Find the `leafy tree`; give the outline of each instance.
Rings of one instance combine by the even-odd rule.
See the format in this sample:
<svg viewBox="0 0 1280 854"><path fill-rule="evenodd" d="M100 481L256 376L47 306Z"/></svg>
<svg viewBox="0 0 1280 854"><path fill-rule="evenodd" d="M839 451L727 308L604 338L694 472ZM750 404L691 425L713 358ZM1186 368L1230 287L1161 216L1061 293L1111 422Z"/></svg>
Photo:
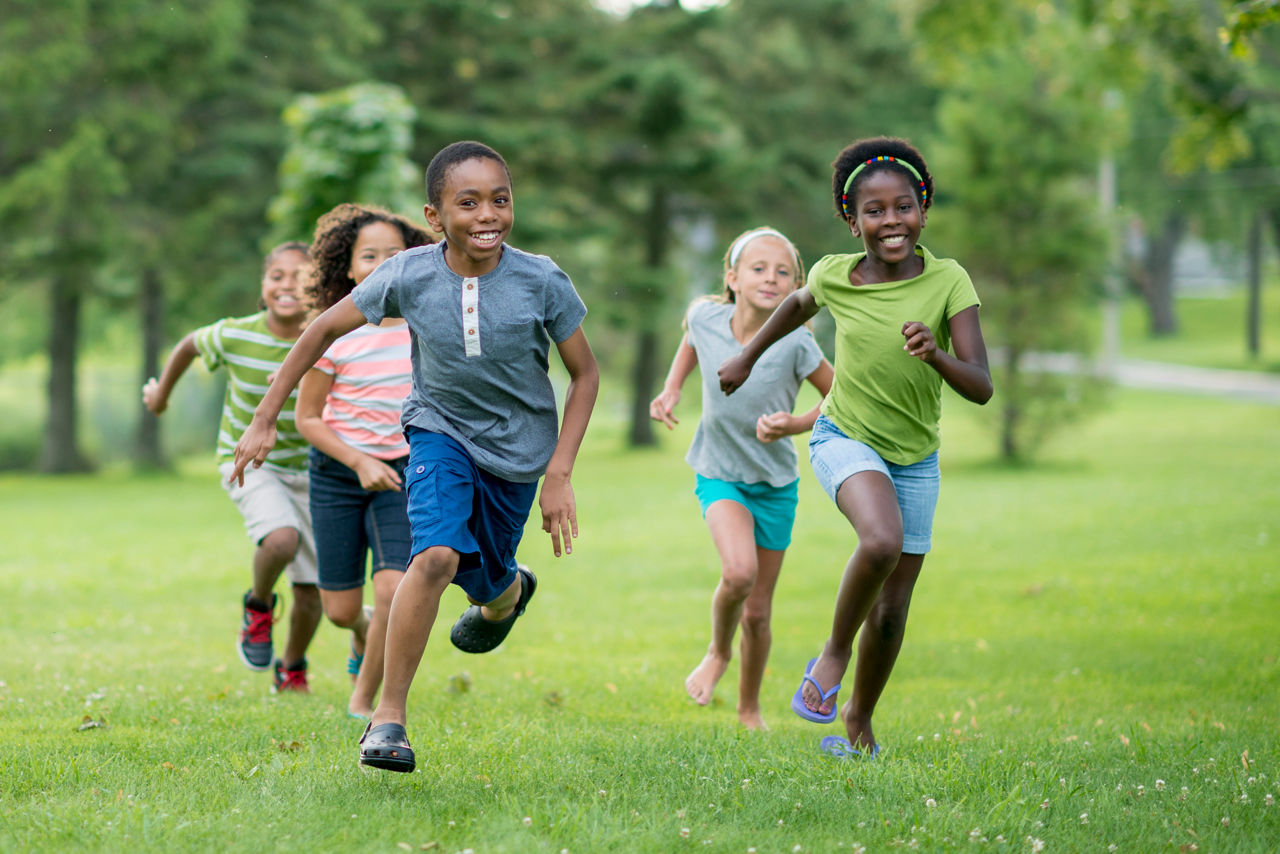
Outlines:
<svg viewBox="0 0 1280 854"><path fill-rule="evenodd" d="M1000 395L1000 452L1009 460L1027 455L1048 432L1079 411L1086 388L1078 375L1032 370L1028 359L1038 352L1085 353L1091 345L1082 314L1109 259L1112 224L1100 216L1094 181L1101 149L1114 131L1100 105L1103 82L1081 73L1082 57L1088 57L1088 39L1068 16L1045 17L1044 8L1007 8L999 22L985 21L1021 50L992 51L979 44L954 52L947 68L947 89L939 105L938 137L930 146L938 188L929 228L974 276L983 299L988 341L993 350L996 386ZM950 18L956 6L938 4L925 24L942 32L962 31L962 23Z"/></svg>
<svg viewBox="0 0 1280 854"><path fill-rule="evenodd" d="M364 83L321 94L300 96L284 111L284 123L290 138L280 166L280 190L267 212L273 227L271 244L293 239L309 240L319 217L339 203L362 202L380 205L402 213L422 210L422 171L408 159L416 111L400 88L389 84Z"/></svg>

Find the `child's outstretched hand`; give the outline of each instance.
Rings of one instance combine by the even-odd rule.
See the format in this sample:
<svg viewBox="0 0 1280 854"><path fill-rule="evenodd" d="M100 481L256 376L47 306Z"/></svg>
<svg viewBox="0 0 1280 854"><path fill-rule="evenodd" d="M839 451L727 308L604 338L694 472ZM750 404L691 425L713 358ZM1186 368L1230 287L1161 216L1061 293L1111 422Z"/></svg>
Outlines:
<svg viewBox="0 0 1280 854"><path fill-rule="evenodd" d="M902 333L906 339L904 347L908 354L930 364L934 362L937 350L936 341L930 327L918 321L911 321L903 324Z"/></svg>
<svg viewBox="0 0 1280 854"><path fill-rule="evenodd" d="M261 467L276 441L276 432L275 421L266 422L255 416L236 446L233 470L227 482L235 482L242 486L244 482L244 472L251 461L256 469Z"/></svg>
<svg viewBox="0 0 1280 854"><path fill-rule="evenodd" d="M731 394L743 384L750 375L752 364L748 362L744 354L741 353L726 360L720 367L717 372L722 392L727 395Z"/></svg>
<svg viewBox="0 0 1280 854"><path fill-rule="evenodd" d="M562 552L572 554L572 539L578 536L575 498L569 478L564 476L547 474L544 478L542 489L539 498L539 504L543 519L542 529L551 535L554 555L560 557Z"/></svg>
<svg viewBox="0 0 1280 854"><path fill-rule="evenodd" d="M146 408L154 415L161 415L167 408L167 399L160 393L158 380L154 377L148 379L142 388L142 400Z"/></svg>
<svg viewBox="0 0 1280 854"><path fill-rule="evenodd" d="M798 432L792 428L793 417L790 412L780 411L771 414L761 415L756 422L756 435L758 440L763 443L769 443Z"/></svg>
<svg viewBox="0 0 1280 854"><path fill-rule="evenodd" d="M652 420L664 422L670 431L674 429L679 420L672 414L681 397L681 391L677 389L664 389L650 404L649 412Z"/></svg>

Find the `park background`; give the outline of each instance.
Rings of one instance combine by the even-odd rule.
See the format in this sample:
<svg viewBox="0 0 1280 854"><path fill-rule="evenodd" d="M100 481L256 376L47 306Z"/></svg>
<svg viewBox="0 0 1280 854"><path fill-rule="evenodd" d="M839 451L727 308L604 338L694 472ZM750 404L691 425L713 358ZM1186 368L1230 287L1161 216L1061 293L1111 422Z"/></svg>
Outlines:
<svg viewBox="0 0 1280 854"><path fill-rule="evenodd" d="M16 604L0 633L8 657L0 668L0 848L427 850L832 850L841 849L1270 850L1279 838L1277 759L1280 467L1276 452L1280 321L1280 39L1276 3L750 0L713 4L594 5L583 0L151 3L7 0L0 29L0 505L5 517L0 587ZM142 411L138 389L184 332L219 317L255 311L263 250L279 240L308 237L317 215L340 201L373 201L420 219L422 167L443 144L467 137L492 143L511 164L519 213L512 243L554 257L581 289L605 383L576 477L585 535L502 653L479 661L431 643L409 730L428 762L405 782L355 772L352 727L342 720L341 633L321 629L312 699L275 698L231 661L230 634L249 549L211 470L222 377L190 370L162 421ZM735 731L732 668L711 710L691 709L679 684L701 651L715 562L681 458L699 410L691 378L678 432L660 436L646 417L691 297L719 288L720 255L733 234L766 223L792 236L807 263L852 246L831 205L830 160L854 137L905 135L923 150L938 181L925 244L964 263L979 288L997 398L979 410L948 394L944 404L944 496L906 647L878 718L887 761L848 767L821 762L814 729L785 712L797 670L818 646L850 536L803 470L802 516L778 593L764 738ZM1118 380L1155 362L1185 391L1130 391ZM535 523L521 555L551 563Z"/></svg>

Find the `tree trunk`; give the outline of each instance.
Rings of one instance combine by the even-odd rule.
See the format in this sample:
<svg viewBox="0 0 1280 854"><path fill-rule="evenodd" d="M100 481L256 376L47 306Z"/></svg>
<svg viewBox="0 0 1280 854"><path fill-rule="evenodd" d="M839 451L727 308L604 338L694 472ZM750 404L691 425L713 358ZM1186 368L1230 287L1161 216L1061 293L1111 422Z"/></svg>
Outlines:
<svg viewBox="0 0 1280 854"><path fill-rule="evenodd" d="M140 322L142 331L142 369L141 384L158 375L163 334L164 304L163 285L158 271L152 266L143 271L139 295ZM139 404L139 419L135 438L134 461L137 467L151 469L162 469L169 467L160 443L159 419L152 415L143 405Z"/></svg>
<svg viewBox="0 0 1280 854"><path fill-rule="evenodd" d="M1178 326L1173 297L1173 265L1175 253L1185 232L1187 223L1185 214L1177 210L1167 216L1158 235L1149 241L1146 253L1146 276L1142 277L1143 293L1148 309L1148 330L1150 335L1157 337L1171 336L1177 332Z"/></svg>
<svg viewBox="0 0 1280 854"><path fill-rule="evenodd" d="M1018 459L1019 454L1018 431L1021 420L1021 395L1016 388L1019 380L1020 362L1020 352L1010 346L1004 353L1005 371L1001 381L1003 405L1001 413L1001 433L1000 446L1001 456L1006 462Z"/></svg>
<svg viewBox="0 0 1280 854"><path fill-rule="evenodd" d="M651 446L657 444L647 406L653 396L658 373L658 337L654 327L659 319L663 294L656 292L645 295L648 305L638 306L641 326L637 336L636 354L632 374L632 388L633 400L630 442L632 446ZM667 189L659 183L655 183L650 189L650 203L645 217L646 265L650 273L649 281L658 282L667 259L669 239L668 234L669 207Z"/></svg>
<svg viewBox="0 0 1280 854"><path fill-rule="evenodd" d="M1260 211L1254 215L1248 231L1246 256L1247 260L1246 345L1247 354L1252 359L1257 359L1260 354L1262 261L1262 237L1264 214Z"/></svg>
<svg viewBox="0 0 1280 854"><path fill-rule="evenodd" d="M75 273L57 273L50 284L50 309L48 347L50 366L48 389L48 416L39 463L39 470L46 473L66 473L87 471L92 467L77 446L76 368L81 300L79 282L73 281Z"/></svg>

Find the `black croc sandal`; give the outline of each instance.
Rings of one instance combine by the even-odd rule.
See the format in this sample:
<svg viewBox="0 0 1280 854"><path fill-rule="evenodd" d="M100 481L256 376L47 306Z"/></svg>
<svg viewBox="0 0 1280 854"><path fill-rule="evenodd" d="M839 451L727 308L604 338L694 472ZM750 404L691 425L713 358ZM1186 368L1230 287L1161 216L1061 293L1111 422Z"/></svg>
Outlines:
<svg viewBox="0 0 1280 854"><path fill-rule="evenodd" d="M527 567L520 564L517 568L521 582L521 596L512 614L502 620L491 621L484 618L478 605L471 606L461 615L452 628L450 638L455 647L467 653L483 653L491 651L501 644L509 633L517 618L522 615L537 586L537 579Z"/></svg>
<svg viewBox="0 0 1280 854"><path fill-rule="evenodd" d="M400 772L412 772L415 768L415 757L403 726L393 723L382 724L375 727L370 722L360 740L360 764L384 770Z"/></svg>

